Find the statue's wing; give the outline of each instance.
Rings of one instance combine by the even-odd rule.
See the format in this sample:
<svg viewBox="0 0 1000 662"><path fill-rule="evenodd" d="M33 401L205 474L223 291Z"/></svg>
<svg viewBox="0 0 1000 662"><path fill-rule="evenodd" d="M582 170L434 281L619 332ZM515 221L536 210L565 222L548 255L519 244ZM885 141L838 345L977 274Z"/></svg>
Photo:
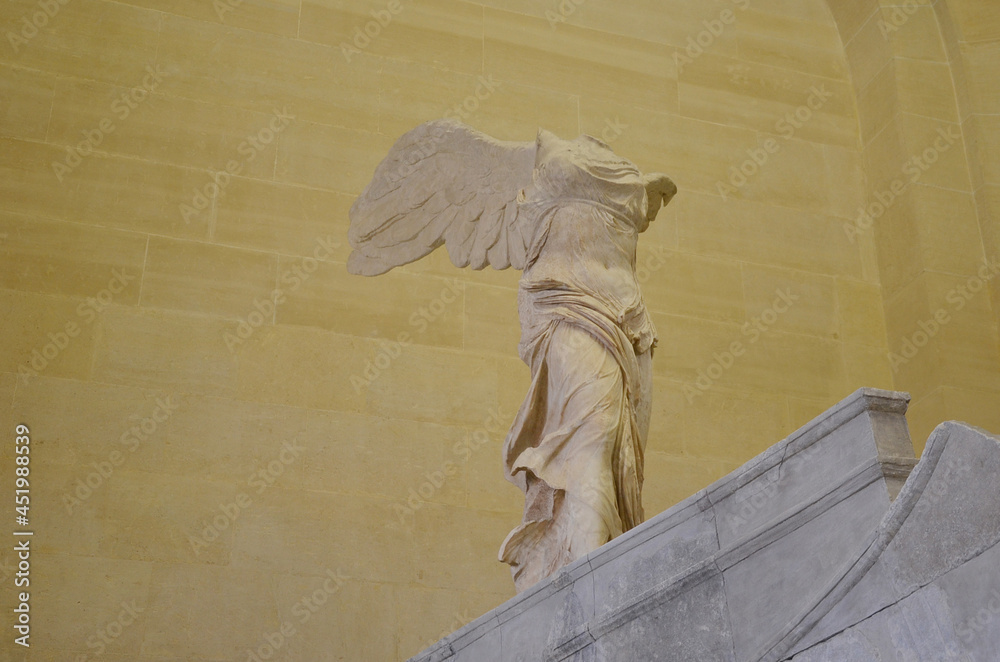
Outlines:
<svg viewBox="0 0 1000 662"><path fill-rule="evenodd" d="M348 271L372 277L424 257L442 244L446 245L452 262L459 267L483 268L488 264L497 269L524 268L527 240L518 221L518 193L532 182L536 142L500 142L455 120L437 120L420 125L400 138L376 169L372 180L350 209L349 240L353 250L348 260Z"/></svg>

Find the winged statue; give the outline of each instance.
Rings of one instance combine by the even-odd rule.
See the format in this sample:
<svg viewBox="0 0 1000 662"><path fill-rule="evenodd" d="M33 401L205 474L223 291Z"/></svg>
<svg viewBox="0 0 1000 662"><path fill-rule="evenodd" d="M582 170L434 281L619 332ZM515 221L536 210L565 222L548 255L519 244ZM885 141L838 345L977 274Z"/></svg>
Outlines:
<svg viewBox="0 0 1000 662"><path fill-rule="evenodd" d="M503 540L498 559L510 565L516 589L520 592L642 522L643 457L651 409L651 360L657 337L636 277L637 239L678 190L665 174L642 175L633 163L616 155L606 143L587 135L566 141L542 129L534 142L501 142L452 119L424 123L399 138L350 210L348 271L370 277L417 260L444 244L455 267L521 269L518 296L521 337L518 354L531 370L531 385L503 444L504 475L525 493L524 521Z"/></svg>

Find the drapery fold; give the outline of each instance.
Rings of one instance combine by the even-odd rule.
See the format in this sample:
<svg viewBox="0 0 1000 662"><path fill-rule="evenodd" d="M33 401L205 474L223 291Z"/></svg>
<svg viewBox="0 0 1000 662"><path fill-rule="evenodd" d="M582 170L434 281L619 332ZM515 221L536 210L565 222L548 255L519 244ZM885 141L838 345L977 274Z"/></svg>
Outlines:
<svg viewBox="0 0 1000 662"><path fill-rule="evenodd" d="M635 264L639 229L645 227L648 204L642 175L632 163L614 154L607 145L587 136L565 142L546 132L540 132L532 185L518 196L519 216L531 232L526 234L526 266L519 285L518 304L522 330L519 354L531 370L531 385L503 446L505 476L525 493L524 521L506 537L498 556L510 566L519 592L643 521L641 498L644 447L650 411L650 357L657 338L637 282Z"/></svg>

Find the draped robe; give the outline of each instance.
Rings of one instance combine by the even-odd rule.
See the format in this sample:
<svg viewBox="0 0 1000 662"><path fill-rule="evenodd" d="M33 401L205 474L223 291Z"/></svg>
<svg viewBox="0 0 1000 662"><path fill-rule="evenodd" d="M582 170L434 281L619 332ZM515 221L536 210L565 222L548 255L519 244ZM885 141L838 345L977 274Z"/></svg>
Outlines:
<svg viewBox="0 0 1000 662"><path fill-rule="evenodd" d="M636 247L639 231L646 229L647 199L641 174L632 163L614 154L603 142L586 136L567 142L549 135L540 137L532 186L523 191L519 203L533 231L518 296L522 336L518 353L531 370L531 385L503 446L505 476L525 493L524 521L506 537L498 556L510 565L518 592L644 521L641 500L644 449L650 415L651 355L657 339L636 278Z"/></svg>

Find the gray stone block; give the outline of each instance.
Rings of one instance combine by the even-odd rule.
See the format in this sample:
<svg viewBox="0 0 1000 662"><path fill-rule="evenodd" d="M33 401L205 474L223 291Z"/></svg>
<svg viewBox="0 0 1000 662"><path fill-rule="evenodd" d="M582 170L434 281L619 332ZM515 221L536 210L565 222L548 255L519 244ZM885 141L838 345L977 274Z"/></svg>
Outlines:
<svg viewBox="0 0 1000 662"><path fill-rule="evenodd" d="M416 662L455 660L462 662L628 662L660 660L747 662L997 662L1000 644L1000 441L959 422L944 424L933 434L919 465L906 456L905 395L864 388L726 478L581 559L412 659Z"/></svg>
<svg viewBox="0 0 1000 662"><path fill-rule="evenodd" d="M925 456L928 463L934 461L933 472L920 492L906 523L886 550L885 560L894 569L894 580L899 591L904 594L927 583L969 559L1000 540L1000 473L1000 455L997 451L997 440L974 428L960 423L944 423L931 434Z"/></svg>
<svg viewBox="0 0 1000 662"><path fill-rule="evenodd" d="M884 482L877 481L795 527L787 534L724 571L733 624L733 631L737 659L741 661L757 660L774 642L775 636L812 607L821 596L820 591L845 574L870 543L868 534L877 527L888 506Z"/></svg>
<svg viewBox="0 0 1000 662"><path fill-rule="evenodd" d="M717 574L687 591L660 605L638 614L624 624L599 638L596 645L597 659L601 662L634 662L639 660L651 662L670 662L678 660L709 660L721 662L734 662L734 657L726 603L726 593L722 577Z"/></svg>
<svg viewBox="0 0 1000 662"><path fill-rule="evenodd" d="M991 547L980 555L946 574L934 583L944 594L954 631L956 647L967 655L974 662L993 662L1000 657L1000 544Z"/></svg>
<svg viewBox="0 0 1000 662"><path fill-rule="evenodd" d="M597 614L603 616L620 609L632 601L635 597L651 587L664 583L678 576L718 551L718 538L715 519L715 513L707 499L703 498L681 513L686 517L678 517L672 526L661 531L656 543L619 547L620 553L612 558L601 557L593 558L595 594L601 597L597 607Z"/></svg>

